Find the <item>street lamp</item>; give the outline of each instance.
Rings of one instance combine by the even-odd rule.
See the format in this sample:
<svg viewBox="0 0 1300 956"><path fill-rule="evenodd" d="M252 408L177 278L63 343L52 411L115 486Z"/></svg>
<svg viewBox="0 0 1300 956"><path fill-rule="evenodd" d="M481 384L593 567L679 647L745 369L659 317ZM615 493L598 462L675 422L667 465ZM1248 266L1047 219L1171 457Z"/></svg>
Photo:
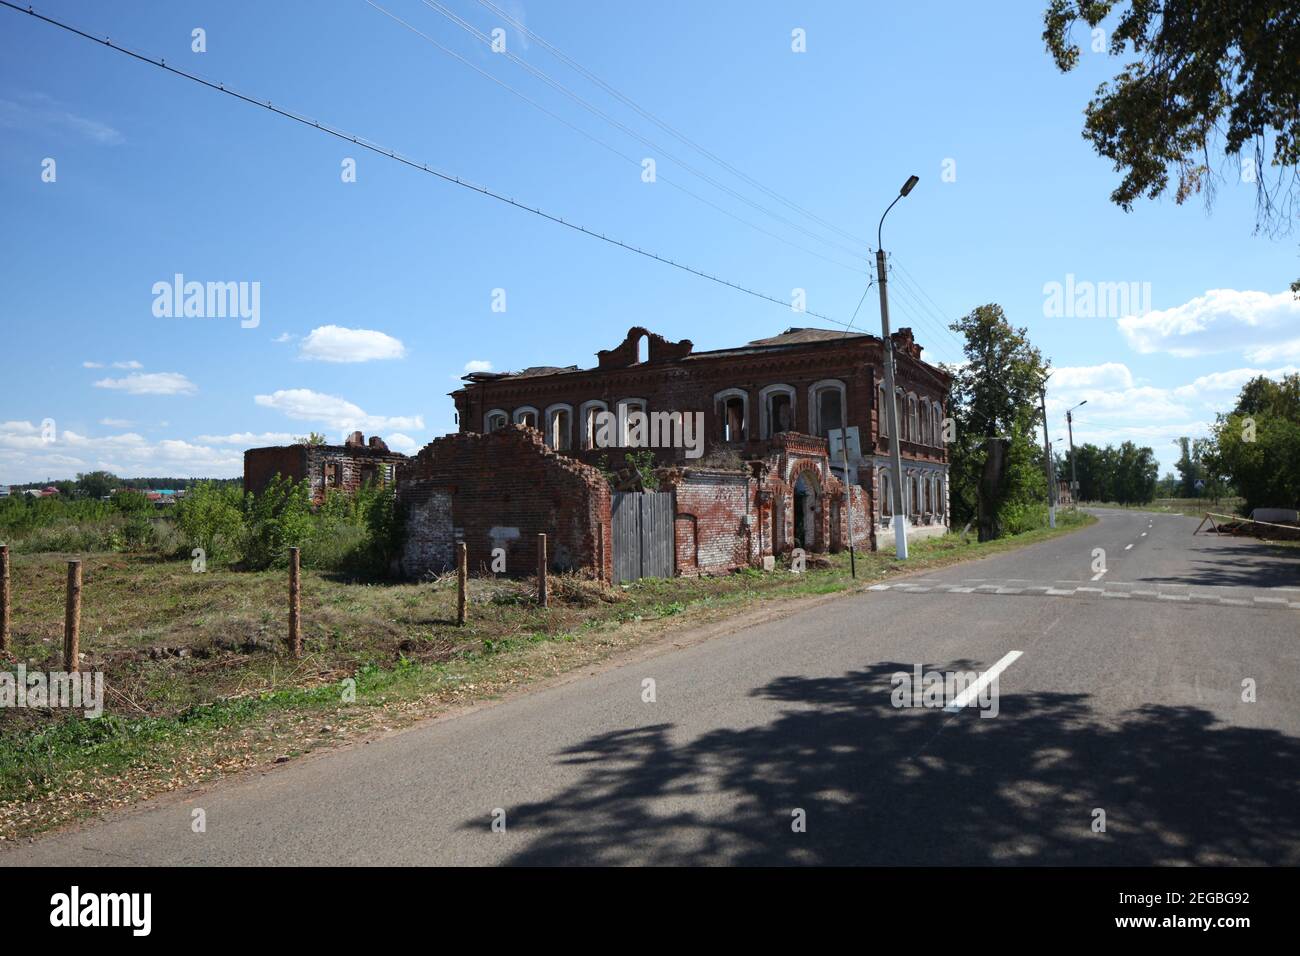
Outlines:
<svg viewBox="0 0 1300 956"><path fill-rule="evenodd" d="M1072 411L1088 403L1086 399L1066 411L1067 426L1069 434L1069 441L1071 476L1071 495L1073 507L1077 510L1078 487L1075 460L1075 456L1072 435Z"/></svg>
<svg viewBox="0 0 1300 956"><path fill-rule="evenodd" d="M882 215L878 228L878 242L876 254L877 278L879 289L885 381L888 398L887 408L889 421L892 469L891 480L894 507L892 520L895 527L896 556L900 561L908 558L908 549L905 525L907 510L903 502L901 439L895 382L895 366L888 308L886 255L883 248L882 231L885 218L899 200L908 195L919 181L919 176L911 175Z"/></svg>

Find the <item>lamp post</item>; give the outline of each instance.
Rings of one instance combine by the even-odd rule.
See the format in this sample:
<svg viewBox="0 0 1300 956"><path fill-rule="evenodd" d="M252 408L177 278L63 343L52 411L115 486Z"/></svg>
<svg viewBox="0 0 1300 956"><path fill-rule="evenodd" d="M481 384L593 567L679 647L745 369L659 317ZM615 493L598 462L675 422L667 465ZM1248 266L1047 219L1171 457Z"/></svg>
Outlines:
<svg viewBox="0 0 1300 956"><path fill-rule="evenodd" d="M1069 445L1071 480L1071 500L1073 508L1077 510L1078 488L1074 449L1072 435L1072 411L1088 403L1086 399L1066 411L1066 416L1069 439Z"/></svg>
<svg viewBox="0 0 1300 956"><path fill-rule="evenodd" d="M886 256L881 239L884 219L899 200L910 193L920 179L915 175L911 175L882 215L878 228L878 244L876 254L877 276L879 288L885 381L888 399L887 406L889 422L892 467L891 480L894 506L891 520L895 529L896 555L899 560L906 560L908 556L906 529L907 510L903 501L902 468L900 443L901 435L895 387L895 366L888 310Z"/></svg>

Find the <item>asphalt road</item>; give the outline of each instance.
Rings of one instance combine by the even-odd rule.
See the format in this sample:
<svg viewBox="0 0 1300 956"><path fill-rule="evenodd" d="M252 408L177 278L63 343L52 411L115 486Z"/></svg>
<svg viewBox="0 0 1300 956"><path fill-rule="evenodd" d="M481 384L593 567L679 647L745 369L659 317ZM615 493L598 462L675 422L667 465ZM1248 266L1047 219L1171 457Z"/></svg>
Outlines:
<svg viewBox="0 0 1300 956"><path fill-rule="evenodd" d="M56 834L0 854L0 864L998 864L1300 864L1300 558L1279 557L1255 541L1192 536L1195 519L1105 510L1098 525L1043 544L902 582L492 706L199 793L161 800L93 827ZM895 706L891 676L917 667L942 672L1001 671L985 707ZM190 831L193 807L206 811L207 833ZM655 703L643 702L644 679L655 679ZM496 809L504 811L505 833L492 829ZM1242 701L1246 680L1254 681L1256 700ZM1105 573L1094 566L1098 547L1105 552Z"/></svg>

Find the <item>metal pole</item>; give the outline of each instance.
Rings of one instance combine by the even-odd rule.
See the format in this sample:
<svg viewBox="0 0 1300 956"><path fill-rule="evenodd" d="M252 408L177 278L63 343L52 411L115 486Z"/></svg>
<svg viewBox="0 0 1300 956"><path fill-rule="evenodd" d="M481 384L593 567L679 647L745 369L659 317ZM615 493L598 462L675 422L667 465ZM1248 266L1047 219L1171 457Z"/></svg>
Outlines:
<svg viewBox="0 0 1300 956"><path fill-rule="evenodd" d="M888 423L892 465L891 483L894 503L892 521L894 525L897 558L904 561L909 557L905 523L906 519L902 488L902 469L899 420L895 387L894 357L888 310L886 256L883 248L878 248L876 253L877 275L880 302L884 368L887 397Z"/></svg>
<svg viewBox="0 0 1300 956"><path fill-rule="evenodd" d="M1051 446L1048 434L1048 424L1045 406L1045 385L1040 387L1040 403L1044 432L1045 468L1047 480L1047 488L1049 527L1054 529L1056 525L1054 475Z"/></svg>
<svg viewBox="0 0 1300 956"><path fill-rule="evenodd" d="M844 469L845 497L847 512L847 526L851 568L851 577L856 579L856 571L851 490L851 485L849 479L849 468L847 452L847 425L843 424L841 430L841 446Z"/></svg>
<svg viewBox="0 0 1300 956"><path fill-rule="evenodd" d="M65 609L64 660L64 672L69 673L79 672L80 666L79 640L82 582L82 568L80 560L70 560L68 564Z"/></svg>
<svg viewBox="0 0 1300 956"><path fill-rule="evenodd" d="M1075 460L1075 454L1072 436L1072 409L1066 412L1069 440L1070 458L1072 507L1077 510L1078 487Z"/></svg>
<svg viewBox="0 0 1300 956"><path fill-rule="evenodd" d="M302 654L301 615L300 549L292 546L289 550L289 622L288 645L291 655L295 658L300 658Z"/></svg>

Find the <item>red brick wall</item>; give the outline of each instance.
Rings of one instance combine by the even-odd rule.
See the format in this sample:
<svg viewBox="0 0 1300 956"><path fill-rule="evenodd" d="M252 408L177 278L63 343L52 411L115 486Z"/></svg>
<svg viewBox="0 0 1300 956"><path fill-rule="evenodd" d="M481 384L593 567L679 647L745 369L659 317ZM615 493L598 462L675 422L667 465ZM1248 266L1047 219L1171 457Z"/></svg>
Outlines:
<svg viewBox="0 0 1300 956"><path fill-rule="evenodd" d="M244 493L260 494L277 474L291 478L296 482L307 477L306 446L300 445L248 449L244 454Z"/></svg>
<svg viewBox="0 0 1300 956"><path fill-rule="evenodd" d="M449 494L452 531L466 543L470 570L475 573L490 569L495 546L506 550L506 573L514 577L536 574L538 533L548 534L548 561L554 570L591 569L608 581L613 576L610 543L610 491L601 473L546 448L538 431L516 425L490 434L453 434L428 444L402 471L397 492L402 503L425 505L442 490ZM420 534L431 534L427 547L431 553L441 553L436 533L408 522L408 563L419 564Z"/></svg>
<svg viewBox="0 0 1300 956"><path fill-rule="evenodd" d="M682 477L675 487L676 564L680 574L715 573L749 565L757 545L753 522L758 521L752 501L753 483L745 474L703 471L691 471ZM747 500L751 524L746 524Z"/></svg>

